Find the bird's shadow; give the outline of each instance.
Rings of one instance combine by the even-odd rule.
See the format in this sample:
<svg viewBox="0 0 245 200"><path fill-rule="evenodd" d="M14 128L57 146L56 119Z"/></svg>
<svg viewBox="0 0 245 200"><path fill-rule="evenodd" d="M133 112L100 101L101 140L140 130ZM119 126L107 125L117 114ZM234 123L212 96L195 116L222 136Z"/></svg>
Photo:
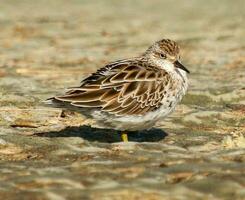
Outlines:
<svg viewBox="0 0 245 200"><path fill-rule="evenodd" d="M121 142L120 132L111 129L107 129L93 128L89 126L81 126L79 127L67 127L64 129L59 131L55 131L38 133L35 135L42 137L51 137L49 138L58 137L80 137L86 140L91 141L95 141L99 142L108 143ZM129 141L140 142L156 142L164 139L168 134L162 130L161 129L153 128L155 129L140 131L130 132L128 133L128 137Z"/></svg>

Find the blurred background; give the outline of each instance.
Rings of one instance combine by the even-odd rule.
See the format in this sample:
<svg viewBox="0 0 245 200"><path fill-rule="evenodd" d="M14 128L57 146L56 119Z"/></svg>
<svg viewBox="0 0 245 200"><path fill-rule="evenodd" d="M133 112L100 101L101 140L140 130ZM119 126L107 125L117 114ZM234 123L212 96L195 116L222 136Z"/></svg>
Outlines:
<svg viewBox="0 0 245 200"><path fill-rule="evenodd" d="M37 0L0 0L0 197L4 199L105 199L232 199L244 199L244 186L245 108L245 55L244 0L223 0L219 1L211 0L126 0L122 1L112 0ZM144 51L154 42L164 38L174 39L180 44L182 61L190 71L190 85L188 93L182 102L171 116L157 125L158 129L148 134L143 133L128 136L132 143L123 147L116 143L120 141L120 137L112 131L97 130L81 125L94 123L75 113L67 113L59 118L60 109L44 107L42 101L49 97L63 92L66 87L78 85L82 78L111 61L136 56Z"/></svg>

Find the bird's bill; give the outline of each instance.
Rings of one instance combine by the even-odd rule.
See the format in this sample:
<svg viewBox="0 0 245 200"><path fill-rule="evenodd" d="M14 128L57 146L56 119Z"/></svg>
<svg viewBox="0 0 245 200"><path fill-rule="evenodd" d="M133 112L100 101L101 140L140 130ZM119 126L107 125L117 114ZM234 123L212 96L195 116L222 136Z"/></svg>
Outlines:
<svg viewBox="0 0 245 200"><path fill-rule="evenodd" d="M175 67L178 68L179 68L187 72L188 73L190 73L190 71L182 64L177 60L174 62Z"/></svg>

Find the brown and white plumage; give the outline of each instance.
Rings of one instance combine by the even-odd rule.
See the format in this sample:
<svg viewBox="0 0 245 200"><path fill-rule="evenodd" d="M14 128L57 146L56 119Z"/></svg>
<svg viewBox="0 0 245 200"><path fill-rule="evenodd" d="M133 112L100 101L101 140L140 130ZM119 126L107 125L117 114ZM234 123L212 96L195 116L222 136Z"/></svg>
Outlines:
<svg viewBox="0 0 245 200"><path fill-rule="evenodd" d="M53 104L79 111L84 114L95 119L100 125L106 128L112 128L120 130L138 130L148 128L154 125L156 121L170 113L185 93L187 88L187 82L186 73L188 70L178 61L179 57L179 47L174 41L168 40L161 40L152 46L141 56L130 59L120 60L109 64L103 67L83 80L80 86L71 88L63 95L50 98Z"/></svg>

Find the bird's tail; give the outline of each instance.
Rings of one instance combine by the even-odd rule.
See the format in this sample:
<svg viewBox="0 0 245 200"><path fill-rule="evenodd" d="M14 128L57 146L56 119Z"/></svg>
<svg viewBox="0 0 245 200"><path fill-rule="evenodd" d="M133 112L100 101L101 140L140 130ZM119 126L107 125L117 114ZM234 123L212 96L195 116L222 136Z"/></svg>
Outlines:
<svg viewBox="0 0 245 200"><path fill-rule="evenodd" d="M67 103L60 101L56 100L54 97L50 97L52 98L49 98L43 101L42 103L47 106L57 108L64 108L68 105L66 105Z"/></svg>

